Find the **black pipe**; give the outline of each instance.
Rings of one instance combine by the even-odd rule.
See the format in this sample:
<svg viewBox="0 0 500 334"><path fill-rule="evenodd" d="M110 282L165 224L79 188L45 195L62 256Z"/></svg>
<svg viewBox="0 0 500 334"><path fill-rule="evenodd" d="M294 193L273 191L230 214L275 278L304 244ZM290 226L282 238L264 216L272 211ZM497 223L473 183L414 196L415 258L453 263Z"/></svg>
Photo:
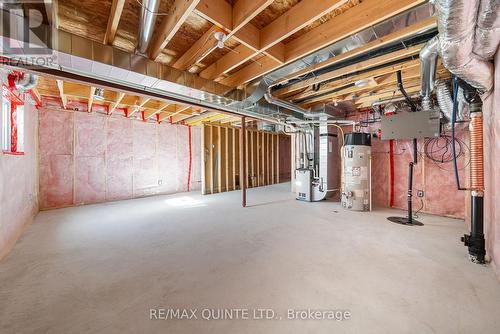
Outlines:
<svg viewBox="0 0 500 334"><path fill-rule="evenodd" d="M461 240L468 248L469 256L472 262L481 264L485 264L485 258L486 252L485 248L484 227L484 218L483 214L484 210L484 201L482 192L473 191L471 197L471 231L469 235L464 235Z"/></svg>
<svg viewBox="0 0 500 334"><path fill-rule="evenodd" d="M469 235L463 235L462 240L468 248L469 256L472 262L481 264L485 264L485 258L486 252L485 248L484 227L484 196L483 189L475 189L471 191L471 231ZM476 89L471 86L463 80L459 80L455 77L454 86L456 90L454 93L454 101L452 117L452 124L456 117L457 101L457 96L458 86L462 87L464 93L464 97L469 106L471 117L478 113L482 113L482 101ZM455 165L456 167L456 156L454 151L454 155ZM451 130L454 132L454 123ZM455 171L457 174L457 170L455 166Z"/></svg>
<svg viewBox="0 0 500 334"><path fill-rule="evenodd" d="M456 150L456 140L455 131L456 117L458 106L458 79L455 75L453 78L453 106L451 120L451 127L452 147L453 161L455 178L458 191L459 190L466 190L465 188L461 187L458 169Z"/></svg>
<svg viewBox="0 0 500 334"><path fill-rule="evenodd" d="M413 164L417 164L418 162L418 157L417 142L417 138L414 138L413 141Z"/></svg>
<svg viewBox="0 0 500 334"><path fill-rule="evenodd" d="M403 84L402 79L401 70L398 70L397 73L397 84L398 88L402 94L405 98L406 101L410 107L413 112L415 112L417 111L417 107L416 105L411 99L405 90Z"/></svg>
<svg viewBox="0 0 500 334"><path fill-rule="evenodd" d="M413 194L412 196L413 180L413 171L414 163L410 161L409 165L409 169L408 174L409 172L408 179L408 192L407 196L408 196L407 200L408 208L407 206L408 214L408 220L407 224L413 224L412 200Z"/></svg>

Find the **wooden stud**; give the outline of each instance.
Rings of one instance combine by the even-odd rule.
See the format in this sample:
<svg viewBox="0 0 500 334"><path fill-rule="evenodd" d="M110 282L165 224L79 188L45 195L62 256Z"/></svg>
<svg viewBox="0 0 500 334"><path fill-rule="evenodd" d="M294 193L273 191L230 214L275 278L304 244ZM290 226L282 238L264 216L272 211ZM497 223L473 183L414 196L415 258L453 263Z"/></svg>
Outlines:
<svg viewBox="0 0 500 334"><path fill-rule="evenodd" d="M240 152L240 129L234 129L234 144L235 142L234 149L235 147L234 161L235 181L234 179L235 189L239 189L241 188L240 177L241 174L240 169L240 158L239 160ZM247 147L248 145L248 139L247 141ZM248 169L247 167L247 171L248 173Z"/></svg>
<svg viewBox="0 0 500 334"><path fill-rule="evenodd" d="M149 111L145 111L144 116L145 119L149 119L152 116L160 113L169 106L172 105L168 103L164 103L157 109Z"/></svg>
<svg viewBox="0 0 500 334"><path fill-rule="evenodd" d="M240 140L240 165L242 166L241 175L241 181L240 181L242 192L242 206L246 208L247 202L247 195L246 191L247 185L247 167L246 163L249 158L245 159L244 152L246 152L247 145L246 144L247 133L246 128L246 118L242 117L241 121Z"/></svg>
<svg viewBox="0 0 500 334"><path fill-rule="evenodd" d="M250 172L251 182L249 186L252 187L256 186L255 185L255 160L253 152L254 152L255 144L254 132L251 131L249 134L250 138L250 164ZM248 152L247 155L248 157Z"/></svg>
<svg viewBox="0 0 500 334"><path fill-rule="evenodd" d="M231 147L232 151L231 157L232 156L231 162L232 164L232 190L236 190L237 189L236 180L237 167L236 166L237 159L236 152L236 148L237 144L236 141L237 133L236 135L237 130L235 128L231 128L232 143Z"/></svg>
<svg viewBox="0 0 500 334"><path fill-rule="evenodd" d="M215 193L215 173L214 158L215 154L214 151L215 146L214 143L214 139L215 131L213 126L210 126L210 132L209 130L210 138L209 144L210 148L209 158L210 180L210 192L211 194Z"/></svg>
<svg viewBox="0 0 500 334"><path fill-rule="evenodd" d="M276 164L276 169L277 183L280 183L280 145L280 135L277 135L276 138L276 157L277 155Z"/></svg>
<svg viewBox="0 0 500 334"><path fill-rule="evenodd" d="M92 106L94 98L94 96L96 88L94 87L90 87L89 91L88 104L88 110L87 110L89 113L92 112Z"/></svg>
<svg viewBox="0 0 500 334"><path fill-rule="evenodd" d="M66 109L67 103L67 97L64 92L64 82L61 80L57 79L56 82L59 92L60 97L62 102L63 108Z"/></svg>
<svg viewBox="0 0 500 334"><path fill-rule="evenodd" d="M271 134L271 184L274 184L275 182L275 151L276 153L275 146L275 134Z"/></svg>
<svg viewBox="0 0 500 334"><path fill-rule="evenodd" d="M116 95L115 101L110 104L108 110L108 114L111 115L114 111L116 108L120 103L125 96L125 93L123 93L117 92Z"/></svg>
<svg viewBox="0 0 500 334"><path fill-rule="evenodd" d="M207 125L203 125L202 127L201 125L201 150L200 154L201 158L201 191L202 195L206 195L208 193L206 188L207 184L207 160L207 140L206 136L207 132Z"/></svg>
<svg viewBox="0 0 500 334"><path fill-rule="evenodd" d="M225 155L226 159L225 160L225 167L226 173L225 171L226 185L226 191L228 191L232 190L232 159L231 155L232 151L230 148L233 144L231 133L229 128L224 128L225 134Z"/></svg>
<svg viewBox="0 0 500 334"><path fill-rule="evenodd" d="M58 4L58 0L44 0L45 12L46 10L47 18L49 23L52 27L54 29L59 29L59 25Z"/></svg>

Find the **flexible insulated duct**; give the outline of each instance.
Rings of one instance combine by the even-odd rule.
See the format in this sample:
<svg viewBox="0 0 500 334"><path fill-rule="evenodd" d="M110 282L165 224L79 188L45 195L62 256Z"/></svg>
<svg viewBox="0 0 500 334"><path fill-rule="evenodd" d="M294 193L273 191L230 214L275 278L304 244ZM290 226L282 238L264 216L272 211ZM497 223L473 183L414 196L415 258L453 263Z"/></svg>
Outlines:
<svg viewBox="0 0 500 334"><path fill-rule="evenodd" d="M498 48L500 41L500 0L481 0L475 35L475 41L474 52L480 57L486 60L489 60L493 58Z"/></svg>
<svg viewBox="0 0 500 334"><path fill-rule="evenodd" d="M448 83L444 81L438 80L436 83L436 94L439 106L447 123L451 120L453 109L453 103Z"/></svg>
<svg viewBox="0 0 500 334"><path fill-rule="evenodd" d="M436 0L435 4L438 14L439 46L444 65L451 72L467 82L474 87L484 93L488 93L492 90L493 84L493 64L477 56L475 52L481 53L483 46L475 44L475 38L480 0Z"/></svg>

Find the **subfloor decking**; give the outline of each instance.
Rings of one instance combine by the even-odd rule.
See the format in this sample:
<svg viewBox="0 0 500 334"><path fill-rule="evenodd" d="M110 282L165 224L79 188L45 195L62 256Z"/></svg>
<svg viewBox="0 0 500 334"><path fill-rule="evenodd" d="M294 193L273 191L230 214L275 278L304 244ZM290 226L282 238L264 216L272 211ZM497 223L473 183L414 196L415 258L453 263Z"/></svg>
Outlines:
<svg viewBox="0 0 500 334"><path fill-rule="evenodd" d="M491 268L472 264L459 240L465 230L463 221L423 215L424 227L406 227L387 222L386 216L404 213L396 210L377 210L370 214L343 211L335 202L307 203L295 201L288 191L288 183L249 190L249 208L240 208L240 192L234 192L205 196L194 193L155 197L42 212L8 257L0 263L0 333L346 333L499 333L500 285ZM206 308L272 308L283 320L149 320L150 308L196 308L198 312ZM340 322L329 320L286 320L287 309L350 310L351 320Z"/></svg>

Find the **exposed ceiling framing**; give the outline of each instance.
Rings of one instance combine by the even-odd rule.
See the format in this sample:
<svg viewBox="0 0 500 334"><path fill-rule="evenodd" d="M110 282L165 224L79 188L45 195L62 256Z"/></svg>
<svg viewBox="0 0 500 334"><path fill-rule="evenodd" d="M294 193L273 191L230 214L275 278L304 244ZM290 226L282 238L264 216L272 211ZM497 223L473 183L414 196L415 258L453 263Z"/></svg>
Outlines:
<svg viewBox="0 0 500 334"><path fill-rule="evenodd" d="M197 74L204 79L213 80L230 87L240 87L274 70L426 2L426 0L241 0L165 0L160 2L152 40L148 49L149 58L177 69ZM419 85L418 54L423 44L415 45L336 68L337 64L397 42L421 32L436 28L436 20L432 17L423 20L320 63L308 67L284 77L281 83L293 82L276 90L274 95L308 108L316 105L347 99L353 100L358 107L385 96L396 86L395 73L400 69L410 92ZM48 21L66 31L132 53L136 50L142 2L135 0L92 0L86 1L68 0L63 2L53 1L45 3ZM218 116L188 105L170 104L161 101L142 99L137 100L121 92L106 92L104 100L110 115L118 108L131 108L128 117L140 117L147 119L166 120L196 124L200 121L219 120ZM42 87L39 91L42 96L58 96L64 108L74 99L86 100L90 112L95 101L93 87L75 88L75 84L58 80L48 89ZM223 47L217 45L215 32L223 32L225 36ZM311 72L325 69L334 68L313 77L306 76ZM448 75L441 65L439 75ZM363 86L355 85L358 81L364 81ZM225 117L220 120L235 118Z"/></svg>

